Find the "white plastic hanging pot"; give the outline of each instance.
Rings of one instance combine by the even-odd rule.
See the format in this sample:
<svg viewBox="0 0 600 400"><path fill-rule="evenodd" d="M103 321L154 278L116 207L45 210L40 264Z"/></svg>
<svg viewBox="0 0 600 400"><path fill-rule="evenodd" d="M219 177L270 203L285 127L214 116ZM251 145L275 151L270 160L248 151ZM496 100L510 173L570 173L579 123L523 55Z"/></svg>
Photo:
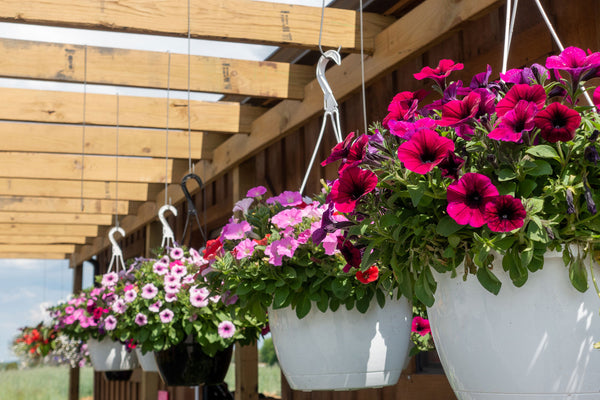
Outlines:
<svg viewBox="0 0 600 400"><path fill-rule="evenodd" d="M135 349L137 359L142 369L146 372L158 372L158 367L155 359L154 352L150 351L145 354L144 355L139 347Z"/></svg>
<svg viewBox="0 0 600 400"><path fill-rule="evenodd" d="M138 365L138 361L134 352L128 351L124 344L109 339L105 339L101 341L94 339L89 339L87 343L89 355L93 368L97 371L118 371L135 369Z"/></svg>
<svg viewBox="0 0 600 400"><path fill-rule="evenodd" d="M374 300L365 315L355 309L347 310L343 306L334 312L328 309L324 314L313 304L310 313L302 319L298 319L294 310L289 307L275 310L269 308L269 322L275 349L281 369L292 389L308 391L317 390L346 390L393 385L397 383L408 355L412 317L412 307L406 299L396 300L388 299L384 308L379 307Z"/></svg>
<svg viewBox="0 0 600 400"><path fill-rule="evenodd" d="M583 400L600 399L600 351L593 348L594 342L600 341L600 318L598 314L600 302L591 282L587 292L581 293L571 286L568 272L559 253L553 252L546 255L543 269L531 274L523 287L517 289L502 268L500 260L497 256L493 271L503 284L497 297L484 289L473 274L464 282L460 276L452 280L449 274L435 274L438 282L434 305L428 311L434 341L447 377L459 400Z"/></svg>

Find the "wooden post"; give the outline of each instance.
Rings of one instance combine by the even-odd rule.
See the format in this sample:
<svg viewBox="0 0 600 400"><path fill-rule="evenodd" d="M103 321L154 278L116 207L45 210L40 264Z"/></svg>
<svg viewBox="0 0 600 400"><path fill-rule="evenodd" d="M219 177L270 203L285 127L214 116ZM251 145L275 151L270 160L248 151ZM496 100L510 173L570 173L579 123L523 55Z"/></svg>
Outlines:
<svg viewBox="0 0 600 400"><path fill-rule="evenodd" d="M79 400L80 375L80 371L79 367L75 367L70 369L69 374L69 389L68 400ZM73 293L75 294L81 291L82 287L83 264L79 264L73 268Z"/></svg>

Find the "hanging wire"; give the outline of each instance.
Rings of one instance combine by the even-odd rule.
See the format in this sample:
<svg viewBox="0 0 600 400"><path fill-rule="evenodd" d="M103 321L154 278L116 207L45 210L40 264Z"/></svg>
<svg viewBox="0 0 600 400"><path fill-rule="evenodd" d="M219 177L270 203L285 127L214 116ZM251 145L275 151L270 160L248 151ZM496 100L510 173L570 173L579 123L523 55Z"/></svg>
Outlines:
<svg viewBox="0 0 600 400"><path fill-rule="evenodd" d="M118 211L118 184L119 186L118 172L119 164L118 166L119 156L119 114L120 110L119 105L119 94L117 91L116 98L116 139L115 162L116 166L115 175L116 179L115 180L115 225L118 229L119 226Z"/></svg>
<svg viewBox="0 0 600 400"><path fill-rule="evenodd" d="M165 193L165 197L164 204L169 204L167 203L168 197L168 164L169 158L168 152L169 146L169 122L170 100L170 78L171 58L171 54L168 50L168 69L167 80L166 115L166 134L165 167L165 187L164 191Z"/></svg>
<svg viewBox="0 0 600 400"><path fill-rule="evenodd" d="M81 211L84 211L84 168L85 146L85 141L86 119L86 110L87 88L87 44L84 47L84 74L83 97L83 105L82 128L82 142L81 165L81 185L80 189L81 199Z"/></svg>
<svg viewBox="0 0 600 400"><path fill-rule="evenodd" d="M190 172L194 172L193 170L191 154L191 113L190 92L191 70L191 12L190 0L187 1L188 8L188 33L187 37L188 41L187 45L188 47L188 60L187 91L187 99L188 105L187 109L188 113L188 169Z"/></svg>
<svg viewBox="0 0 600 400"><path fill-rule="evenodd" d="M363 1L361 0L359 2L360 12L359 10L360 18L360 47L361 69L361 78L362 100L363 115L364 129L364 133L367 134L367 121L366 98L365 78L364 55L364 51L363 28Z"/></svg>
<svg viewBox="0 0 600 400"><path fill-rule="evenodd" d="M325 0L323 0L322 3L321 17L320 21L320 25L319 36L318 45L321 55L325 55L324 54L321 44L322 35L323 27L324 14L325 6Z"/></svg>

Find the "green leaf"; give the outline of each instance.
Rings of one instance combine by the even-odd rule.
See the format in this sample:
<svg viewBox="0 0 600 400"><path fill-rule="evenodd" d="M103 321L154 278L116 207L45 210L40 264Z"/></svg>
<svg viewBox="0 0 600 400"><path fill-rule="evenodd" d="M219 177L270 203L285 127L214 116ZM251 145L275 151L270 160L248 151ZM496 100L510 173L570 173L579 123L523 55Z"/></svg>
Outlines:
<svg viewBox="0 0 600 400"><path fill-rule="evenodd" d="M461 241L461 240L460 236L453 234L452 234L448 236L448 241L451 247L456 248L460 245Z"/></svg>
<svg viewBox="0 0 600 400"><path fill-rule="evenodd" d="M332 297L329 301L329 308L333 311L335 312L339 307L340 306L340 302L338 298Z"/></svg>
<svg viewBox="0 0 600 400"><path fill-rule="evenodd" d="M516 239L516 237L512 236L507 236L507 237L500 239L494 241L493 243L496 249L502 250L505 251L509 249L514 243Z"/></svg>
<svg viewBox="0 0 600 400"><path fill-rule="evenodd" d="M536 176L549 175L552 173L552 168L550 164L546 161L537 159L538 160L530 161L525 164L525 171L528 175L532 176Z"/></svg>
<svg viewBox="0 0 600 400"><path fill-rule="evenodd" d="M518 187L519 191L521 197L526 198L530 195L537 186L537 184L534 180L526 179L521 182L520 182Z"/></svg>
<svg viewBox="0 0 600 400"><path fill-rule="evenodd" d="M433 306L434 300L433 292L430 286L430 284L426 276L425 269L420 275L415 284L415 294L418 299L424 304L429 307Z"/></svg>
<svg viewBox="0 0 600 400"><path fill-rule="evenodd" d="M382 290L378 289L377 288L376 295L376 299L378 303L378 304L382 309L385 305L386 301L386 297Z"/></svg>
<svg viewBox="0 0 600 400"><path fill-rule="evenodd" d="M420 181L418 185L407 185L407 188L414 207L417 207L423 196L426 189L426 183Z"/></svg>
<svg viewBox="0 0 600 400"><path fill-rule="evenodd" d="M326 293L322 292L320 298L316 303L318 309L322 312L323 312L327 311L328 307L329 299Z"/></svg>
<svg viewBox="0 0 600 400"><path fill-rule="evenodd" d="M525 205L527 212L528 215L532 214L536 214L542 211L544 207L544 200L539 198L531 198L526 200L526 205Z"/></svg>
<svg viewBox="0 0 600 400"><path fill-rule="evenodd" d="M497 185L496 186L499 192L499 195L510 195L514 196L516 188L516 183L513 181L508 181L506 182L501 182Z"/></svg>
<svg viewBox="0 0 600 400"><path fill-rule="evenodd" d="M536 157L560 160L560 158L558 154L554 148L548 145L538 145L530 148L526 150L526 153Z"/></svg>
<svg viewBox="0 0 600 400"><path fill-rule="evenodd" d="M240 296L243 296L251 292L252 290L252 286L250 283L246 282L242 282L237 288L236 290L236 294Z"/></svg>
<svg viewBox="0 0 600 400"><path fill-rule="evenodd" d="M381 217L380 223L382 227L388 227L397 225L400 223L400 219L394 214L390 212L391 213L387 213Z"/></svg>
<svg viewBox="0 0 600 400"><path fill-rule="evenodd" d="M296 305L296 314L299 319L301 319L305 317L309 312L311 308L311 303L310 299L306 296L301 296L298 301Z"/></svg>
<svg viewBox="0 0 600 400"><path fill-rule="evenodd" d="M290 279L295 279L297 278L297 274L295 269L289 266L285 266L283 269L283 272L286 277Z"/></svg>
<svg viewBox="0 0 600 400"><path fill-rule="evenodd" d="M498 294L501 287L501 283L497 277L486 267L479 267L477 273L477 278L484 288L495 295Z"/></svg>
<svg viewBox="0 0 600 400"><path fill-rule="evenodd" d="M588 288L587 270L584 263L580 256L573 260L569 267L569 276L571 281L573 285L577 290L581 292L585 292Z"/></svg>
<svg viewBox="0 0 600 400"><path fill-rule="evenodd" d="M370 305L372 296L372 292L371 291L371 295L367 295L360 299L356 301L356 307L358 311L364 314L368 309Z"/></svg>
<svg viewBox="0 0 600 400"><path fill-rule="evenodd" d="M541 221L538 217L533 217L527 227L527 237L531 240L536 242L545 243L549 243L549 238L546 231L541 225Z"/></svg>
<svg viewBox="0 0 600 400"><path fill-rule="evenodd" d="M449 216L445 216L440 219L436 227L436 232L441 235L447 237L463 228L463 226L458 224Z"/></svg>
<svg viewBox="0 0 600 400"><path fill-rule="evenodd" d="M502 181L506 181L515 179L517 177L517 173L515 171L508 169L504 168L506 169L501 169L498 173L498 180L502 182Z"/></svg>
<svg viewBox="0 0 600 400"><path fill-rule="evenodd" d="M273 302L273 308L277 309L280 308L284 307L288 298L289 293L289 289L287 286L283 286L276 289L274 293Z"/></svg>

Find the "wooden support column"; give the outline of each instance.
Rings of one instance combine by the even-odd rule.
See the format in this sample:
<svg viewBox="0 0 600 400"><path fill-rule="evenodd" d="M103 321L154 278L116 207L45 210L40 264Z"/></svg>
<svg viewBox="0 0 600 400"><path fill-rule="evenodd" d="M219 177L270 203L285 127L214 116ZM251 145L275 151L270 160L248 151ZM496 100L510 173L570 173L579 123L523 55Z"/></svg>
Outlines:
<svg viewBox="0 0 600 400"><path fill-rule="evenodd" d="M245 346L236 345L235 350L235 400L258 400L258 350L256 344L253 345ZM239 200L245 197L248 190L255 185L255 175L254 160L250 159L232 170L232 178L233 182L232 198L234 203Z"/></svg>
<svg viewBox="0 0 600 400"><path fill-rule="evenodd" d="M80 376L80 371L79 367L75 367L69 369L69 381L68 400L79 400ZM83 269L83 262L73 268L73 293L75 294L81 291L82 287Z"/></svg>

